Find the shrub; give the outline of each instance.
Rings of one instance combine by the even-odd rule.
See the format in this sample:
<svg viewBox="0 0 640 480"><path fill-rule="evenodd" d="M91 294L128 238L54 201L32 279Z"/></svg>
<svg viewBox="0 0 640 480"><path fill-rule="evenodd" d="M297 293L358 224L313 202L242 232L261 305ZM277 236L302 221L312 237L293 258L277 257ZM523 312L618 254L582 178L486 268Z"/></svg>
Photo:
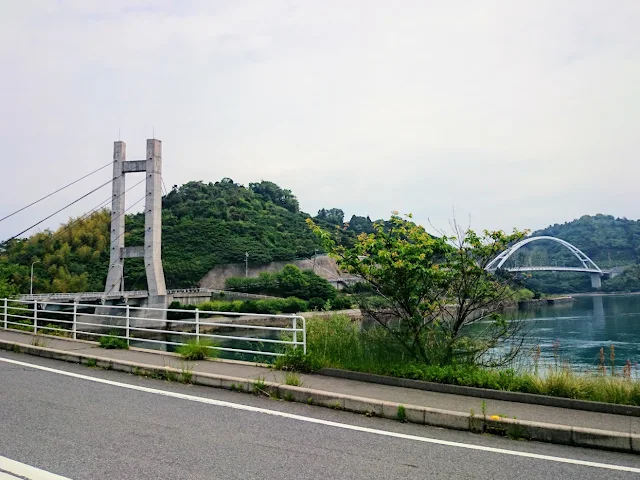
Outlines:
<svg viewBox="0 0 640 480"><path fill-rule="evenodd" d="M285 350L284 355L277 357L275 364L274 363L275 368L282 370L286 370L305 373L310 373L322 368L322 365L316 358L309 354L304 354L302 349L298 348L289 348Z"/></svg>
<svg viewBox="0 0 640 480"><path fill-rule="evenodd" d="M219 355L219 351L213 348L215 346L213 342L202 340L199 342L196 340L192 340L187 343L178 347L175 352L184 359L193 361L198 360L202 360L205 358L215 358Z"/></svg>
<svg viewBox="0 0 640 480"><path fill-rule="evenodd" d="M109 335L100 337L99 342L101 348L110 349L130 349L126 339L120 338L119 339L117 335L120 333L117 331L111 331Z"/></svg>
<svg viewBox="0 0 640 480"><path fill-rule="evenodd" d="M317 297L313 297L315 298L310 299L308 303L308 306L309 310L314 311L318 311L322 310L325 304L325 300L322 300L324 299Z"/></svg>
<svg viewBox="0 0 640 480"><path fill-rule="evenodd" d="M352 308L353 302L349 296L339 296L331 301L332 310L343 310Z"/></svg>

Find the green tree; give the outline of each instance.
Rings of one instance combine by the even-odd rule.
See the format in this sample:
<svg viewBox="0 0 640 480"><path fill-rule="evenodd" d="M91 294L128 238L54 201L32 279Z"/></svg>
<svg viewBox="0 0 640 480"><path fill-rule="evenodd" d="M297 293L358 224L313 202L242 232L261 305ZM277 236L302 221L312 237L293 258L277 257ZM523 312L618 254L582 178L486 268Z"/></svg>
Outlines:
<svg viewBox="0 0 640 480"><path fill-rule="evenodd" d="M327 209L323 209L319 210L317 215L315 218L318 220L326 221L332 225L342 225L344 222L344 211L340 209L336 208Z"/></svg>
<svg viewBox="0 0 640 480"><path fill-rule="evenodd" d="M484 268L491 259L510 244L522 238L523 234L515 231L509 235L499 231L478 235L470 229L457 229L457 237L433 236L412 221L410 215L403 219L396 212L386 224L374 223L374 233L361 233L352 247L341 244L340 238L323 230L308 219L309 225L322 241L325 249L337 258L340 267L362 278L388 305L387 309L376 308L364 297L359 297L360 307L383 328L392 334L413 359L431 363L448 363L458 360L476 360L511 335L514 329L498 315L499 308L514 296L507 279L490 274ZM494 321L495 327L473 331L470 326L488 318Z"/></svg>
<svg viewBox="0 0 640 480"><path fill-rule="evenodd" d="M299 204L297 199L290 190L280 188L279 186L272 182L263 180L259 183L250 183L249 188L256 194L271 202L284 208L294 213L299 213Z"/></svg>
<svg viewBox="0 0 640 480"><path fill-rule="evenodd" d="M0 298L10 298L18 294L18 291L16 287L5 279L0 278Z"/></svg>

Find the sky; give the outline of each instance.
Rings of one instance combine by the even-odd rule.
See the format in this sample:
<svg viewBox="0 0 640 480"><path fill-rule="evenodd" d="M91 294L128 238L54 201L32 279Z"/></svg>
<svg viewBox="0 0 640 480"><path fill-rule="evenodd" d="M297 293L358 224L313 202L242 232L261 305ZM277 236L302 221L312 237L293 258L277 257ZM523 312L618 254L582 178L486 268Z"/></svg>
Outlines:
<svg viewBox="0 0 640 480"><path fill-rule="evenodd" d="M640 2L636 0L396 0L297 0L0 0L0 91L4 92L0 110L1 217L111 161L114 140L127 141L128 160L144 159L146 139L154 136L163 142L163 178L168 188L193 180L212 182L228 177L243 185L267 179L293 191L305 212L314 214L321 208L341 208L347 213L387 219L393 210L413 214L417 222L446 230L452 217L477 229L535 229L596 213L639 219L640 47ZM0 239L10 237L111 178L108 169L1 223ZM53 227L100 204L111 195L107 186L29 232ZM135 188L127 196L129 206L145 193Z"/></svg>

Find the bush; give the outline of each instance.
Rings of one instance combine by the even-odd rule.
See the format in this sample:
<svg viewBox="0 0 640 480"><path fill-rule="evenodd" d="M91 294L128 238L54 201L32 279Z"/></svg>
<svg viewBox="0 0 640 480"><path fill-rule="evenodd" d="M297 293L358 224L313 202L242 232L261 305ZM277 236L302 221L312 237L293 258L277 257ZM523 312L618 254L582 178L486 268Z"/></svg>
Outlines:
<svg viewBox="0 0 640 480"><path fill-rule="evenodd" d="M331 299L331 304L332 310L343 310L352 308L353 303L350 297L346 296L339 296L332 300Z"/></svg>
<svg viewBox="0 0 640 480"><path fill-rule="evenodd" d="M117 331L113 331L107 336L103 336L99 338L99 343L101 348L110 349L130 349L126 339L118 338L119 332Z"/></svg>
<svg viewBox="0 0 640 480"><path fill-rule="evenodd" d="M197 306L183 306L178 304L178 309L192 310L198 308L201 312L201 318L207 318L206 312L224 312L245 313L268 314L291 313L296 313L309 310L309 302L293 297L283 299L278 298L241 301L240 300L230 301L224 301L220 300L205 302ZM169 319L175 320L195 317L193 312L171 312Z"/></svg>
<svg viewBox="0 0 640 480"><path fill-rule="evenodd" d="M192 361L201 360L208 358L215 358L219 356L219 350L214 349L215 344L211 341L203 340L199 342L196 340L192 340L187 343L178 347L178 348L174 351L184 359Z"/></svg>
<svg viewBox="0 0 640 480"><path fill-rule="evenodd" d="M287 348L282 356L278 356L274 365L276 369L305 373L312 373L323 367L322 366L318 359L309 354L305 354L301 348Z"/></svg>
<svg viewBox="0 0 640 480"><path fill-rule="evenodd" d="M316 297L313 298L308 301L308 307L310 311L318 311L323 310L324 306L326 302L322 298Z"/></svg>
<svg viewBox="0 0 640 480"><path fill-rule="evenodd" d="M326 300L335 298L337 291L327 280L317 275L312 270L300 270L296 265L286 265L280 272L274 273L263 272L257 278L235 277L228 278L225 282L225 286L228 290L239 291L247 293L269 295L283 297L288 297L292 296L306 300L317 297Z"/></svg>

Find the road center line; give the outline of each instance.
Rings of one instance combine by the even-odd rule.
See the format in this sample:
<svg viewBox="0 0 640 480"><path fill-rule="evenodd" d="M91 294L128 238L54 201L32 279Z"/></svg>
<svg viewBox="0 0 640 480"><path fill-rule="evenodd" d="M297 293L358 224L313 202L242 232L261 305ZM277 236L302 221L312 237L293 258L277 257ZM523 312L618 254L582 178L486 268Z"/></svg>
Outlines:
<svg viewBox="0 0 640 480"><path fill-rule="evenodd" d="M30 480L70 480L70 479L48 472L26 464L0 456L0 480L22 478L26 478ZM17 476L17 477L5 474L4 471Z"/></svg>
<svg viewBox="0 0 640 480"><path fill-rule="evenodd" d="M118 382L70 372L4 358L0 358L1 362L19 365L39 370L103 384L148 393L239 410L280 417L354 431L414 441L487 452L575 465L619 471L636 473L640 473L640 468L586 461L561 457L469 444L424 437L358 426L347 424L257 407L183 394Z"/></svg>

